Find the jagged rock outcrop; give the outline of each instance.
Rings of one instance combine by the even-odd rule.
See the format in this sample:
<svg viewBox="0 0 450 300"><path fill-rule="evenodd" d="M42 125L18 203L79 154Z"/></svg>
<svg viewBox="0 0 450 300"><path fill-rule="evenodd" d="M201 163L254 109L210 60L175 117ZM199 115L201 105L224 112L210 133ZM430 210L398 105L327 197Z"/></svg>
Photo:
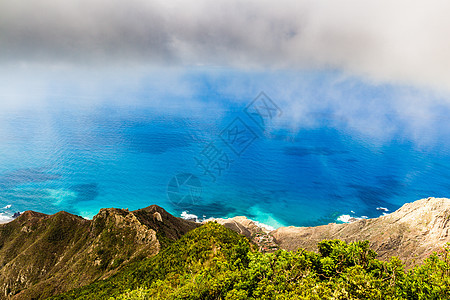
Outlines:
<svg viewBox="0 0 450 300"><path fill-rule="evenodd" d="M359 220L349 224L331 224L314 227L282 227L270 233L281 248L288 250L295 250L302 248L309 250L317 250L317 242L326 239L339 239L349 242L360 240L370 240L371 248L377 252L380 259L386 260L393 256L397 256L401 259L410 267L421 262L434 251L440 251L450 240L449 232L450 226L450 199L442 198L428 198L405 204L398 210L390 214L376 218Z"/></svg>
<svg viewBox="0 0 450 300"><path fill-rule="evenodd" d="M127 210L111 208L103 209L90 221L63 211L53 215L47 215L30 211L26 211L14 220L8 223L0 225L0 299L21 299L44 298L93 282L94 280L107 278L118 271L123 266L132 261L155 255L160 251L162 244L168 243L179 238L188 231L200 225L174 217L158 206L154 205L147 208L131 212Z"/></svg>
<svg viewBox="0 0 450 300"><path fill-rule="evenodd" d="M182 236L189 231L201 225L192 221L184 220L180 218L175 217L170 214L162 208L156 205L151 205L151 206L141 209L132 212L139 220L143 224L149 227L155 229L159 233L160 233L166 238L173 240L179 239Z"/></svg>

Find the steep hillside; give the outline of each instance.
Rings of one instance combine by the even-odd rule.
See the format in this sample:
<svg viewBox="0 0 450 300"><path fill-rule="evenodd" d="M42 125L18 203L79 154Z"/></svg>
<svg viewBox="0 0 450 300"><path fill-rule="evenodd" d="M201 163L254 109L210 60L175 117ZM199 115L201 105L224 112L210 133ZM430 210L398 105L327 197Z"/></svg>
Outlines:
<svg viewBox="0 0 450 300"><path fill-rule="evenodd" d="M167 245L199 225L172 216L163 209L155 205L147 208L132 212L120 209L103 209L91 220L86 220L78 216L63 212L52 215L47 215L30 211L24 213L12 222L0 225L0 297L18 299L44 298L71 289L87 284L95 280L109 277L122 267L133 261L152 256L158 253L163 245Z"/></svg>

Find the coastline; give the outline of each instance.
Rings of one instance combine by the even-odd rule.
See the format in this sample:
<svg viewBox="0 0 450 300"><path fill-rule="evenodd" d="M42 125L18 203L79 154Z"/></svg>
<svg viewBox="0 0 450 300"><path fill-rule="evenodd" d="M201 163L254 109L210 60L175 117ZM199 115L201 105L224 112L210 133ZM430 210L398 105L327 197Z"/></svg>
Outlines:
<svg viewBox="0 0 450 300"><path fill-rule="evenodd" d="M195 222L204 224L206 222L212 221L225 222L228 220L232 220L236 218L242 218L250 221L256 226L268 233L284 227L298 227L291 225L282 225L277 227L252 219L251 219L246 216L220 217L208 217L204 216L201 218L194 214L190 214L188 211L184 211L178 216L182 219ZM339 224L347 224L355 222L359 220L366 219L370 219L366 216L357 216L353 210L348 214L341 214L336 218L334 223ZM14 220L17 213L12 214L10 213L0 212L0 224L8 223ZM383 212L379 217L389 214L389 209L382 207L377 207L376 209ZM3 208L8 208L11 206Z"/></svg>
<svg viewBox="0 0 450 300"><path fill-rule="evenodd" d="M270 225L251 219L245 216L237 216L225 218L220 218L212 217L206 218L204 215L202 219L201 219L196 215L195 214L191 214L187 211L183 211L180 216L180 218L190 221L194 221L194 222L203 224L209 222L213 222L215 221L222 224L222 223L236 219L236 218L243 219L247 220L265 232L269 233L270 232L275 230L278 229ZM285 227L281 226L277 228Z"/></svg>
<svg viewBox="0 0 450 300"><path fill-rule="evenodd" d="M448 231L447 221L450 215L450 199L429 197L429 198L408 202L398 209L389 213L387 208L380 207L376 209L383 212L379 217L372 218L348 217L347 223L339 222L332 222L323 225L302 227L286 226L275 228L263 223L241 216L226 218L206 218L200 219L195 215L183 212L181 217L176 217L167 212L162 208L156 205L130 212L126 209L104 208L96 216L101 216L107 211L138 214L143 211L152 211L156 208L177 222L189 220L189 224L197 226L211 222L216 222L247 237L258 245L261 251L268 252L281 248L290 251L294 251L300 248L315 250L319 241L330 239L338 239L348 242L363 240L368 240L381 257L387 258L391 253L409 259L416 255L420 258L424 258L432 251L439 250L445 243L450 242ZM62 214L46 215L29 211L21 216L37 215L51 217ZM9 222L12 218L5 218L5 213L1 213L4 221ZM64 214L82 219L82 217L68 213L62 212ZM161 222L161 218L157 216L151 216Z"/></svg>
<svg viewBox="0 0 450 300"><path fill-rule="evenodd" d="M205 218L207 217L199 218L197 215L189 213L188 211L183 211L179 217L185 220L192 221L203 224L207 222L214 221L222 224L228 221L232 221L236 219L243 219L247 220L251 222L256 226L263 230L264 232L269 233L274 231L280 228L291 227L316 227L321 225L310 226L281 225L276 227L253 219L251 219L244 215L245 216L240 215L232 217L218 217L220 218L213 217ZM382 214L377 217L371 218L364 216L357 216L353 210L348 214L342 214L337 217L332 223L339 224L349 224L361 220L375 219L380 217L385 216L391 213L388 208L382 207L377 207L376 210L378 211L382 211ZM322 224L323 225L327 224Z"/></svg>

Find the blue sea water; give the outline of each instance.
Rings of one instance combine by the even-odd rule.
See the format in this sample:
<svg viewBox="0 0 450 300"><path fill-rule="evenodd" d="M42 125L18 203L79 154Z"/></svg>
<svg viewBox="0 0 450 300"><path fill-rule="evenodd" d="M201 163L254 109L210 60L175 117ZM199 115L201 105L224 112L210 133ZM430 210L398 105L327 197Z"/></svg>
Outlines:
<svg viewBox="0 0 450 300"><path fill-rule="evenodd" d="M274 227L293 225L298 226L310 226L336 222L341 215L376 217L383 213L379 207L393 211L405 203L427 197L450 197L450 156L447 131L432 133L438 141L429 147L419 146L406 136L397 135L387 141L377 142L339 123L325 109L313 117L320 122L314 126L293 129L278 122L286 115L286 111L261 127L245 113L244 109L252 99L239 102L225 100L209 91L197 107L191 103L188 109L182 106L143 106L104 104L89 108L64 105L64 98L60 104L39 109L19 108L0 113L0 208L4 216L16 211L33 210L51 214L63 210L91 219L102 207L118 207L132 210L156 204L179 217L184 210L201 218L243 215ZM198 179L197 194L192 199L192 187L185 191L189 201L178 203L170 192L170 183L178 174L192 174ZM226 135L232 130L237 117L254 136L254 140L244 139L239 155L233 152ZM222 155L222 169L214 178L198 164L198 160L218 152L227 154L228 163ZM214 96L222 105L204 105Z"/></svg>

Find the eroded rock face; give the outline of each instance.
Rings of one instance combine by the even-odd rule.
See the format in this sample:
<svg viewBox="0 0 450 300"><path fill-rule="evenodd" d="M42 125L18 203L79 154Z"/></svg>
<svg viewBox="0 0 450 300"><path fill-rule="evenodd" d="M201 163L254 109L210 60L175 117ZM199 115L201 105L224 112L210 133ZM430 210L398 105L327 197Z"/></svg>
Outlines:
<svg viewBox="0 0 450 300"><path fill-rule="evenodd" d="M163 222L161 214L159 212L155 212L153 215L156 220L160 222Z"/></svg>
<svg viewBox="0 0 450 300"><path fill-rule="evenodd" d="M421 262L434 251L438 251L450 241L449 233L450 225L450 199L444 198L428 198L405 204L400 209L388 215L373 219L361 220L348 224L331 224L314 227L282 227L270 233L281 248L288 250L296 250L300 248L311 250L317 250L317 243L324 239L339 239L349 242L360 240L370 240L372 248L378 253L380 259L386 260L393 256L399 256L409 267Z"/></svg>
<svg viewBox="0 0 450 300"><path fill-rule="evenodd" d="M175 240L188 231L200 225L174 217L158 206L152 206L147 208L132 212L127 210L111 208L103 209L91 220L86 220L80 217L65 212L49 215L28 211L9 223L0 225L0 299L22 299L43 298L90 283L95 280L109 277L133 259L139 259L155 255L161 250L160 236L167 240Z"/></svg>

